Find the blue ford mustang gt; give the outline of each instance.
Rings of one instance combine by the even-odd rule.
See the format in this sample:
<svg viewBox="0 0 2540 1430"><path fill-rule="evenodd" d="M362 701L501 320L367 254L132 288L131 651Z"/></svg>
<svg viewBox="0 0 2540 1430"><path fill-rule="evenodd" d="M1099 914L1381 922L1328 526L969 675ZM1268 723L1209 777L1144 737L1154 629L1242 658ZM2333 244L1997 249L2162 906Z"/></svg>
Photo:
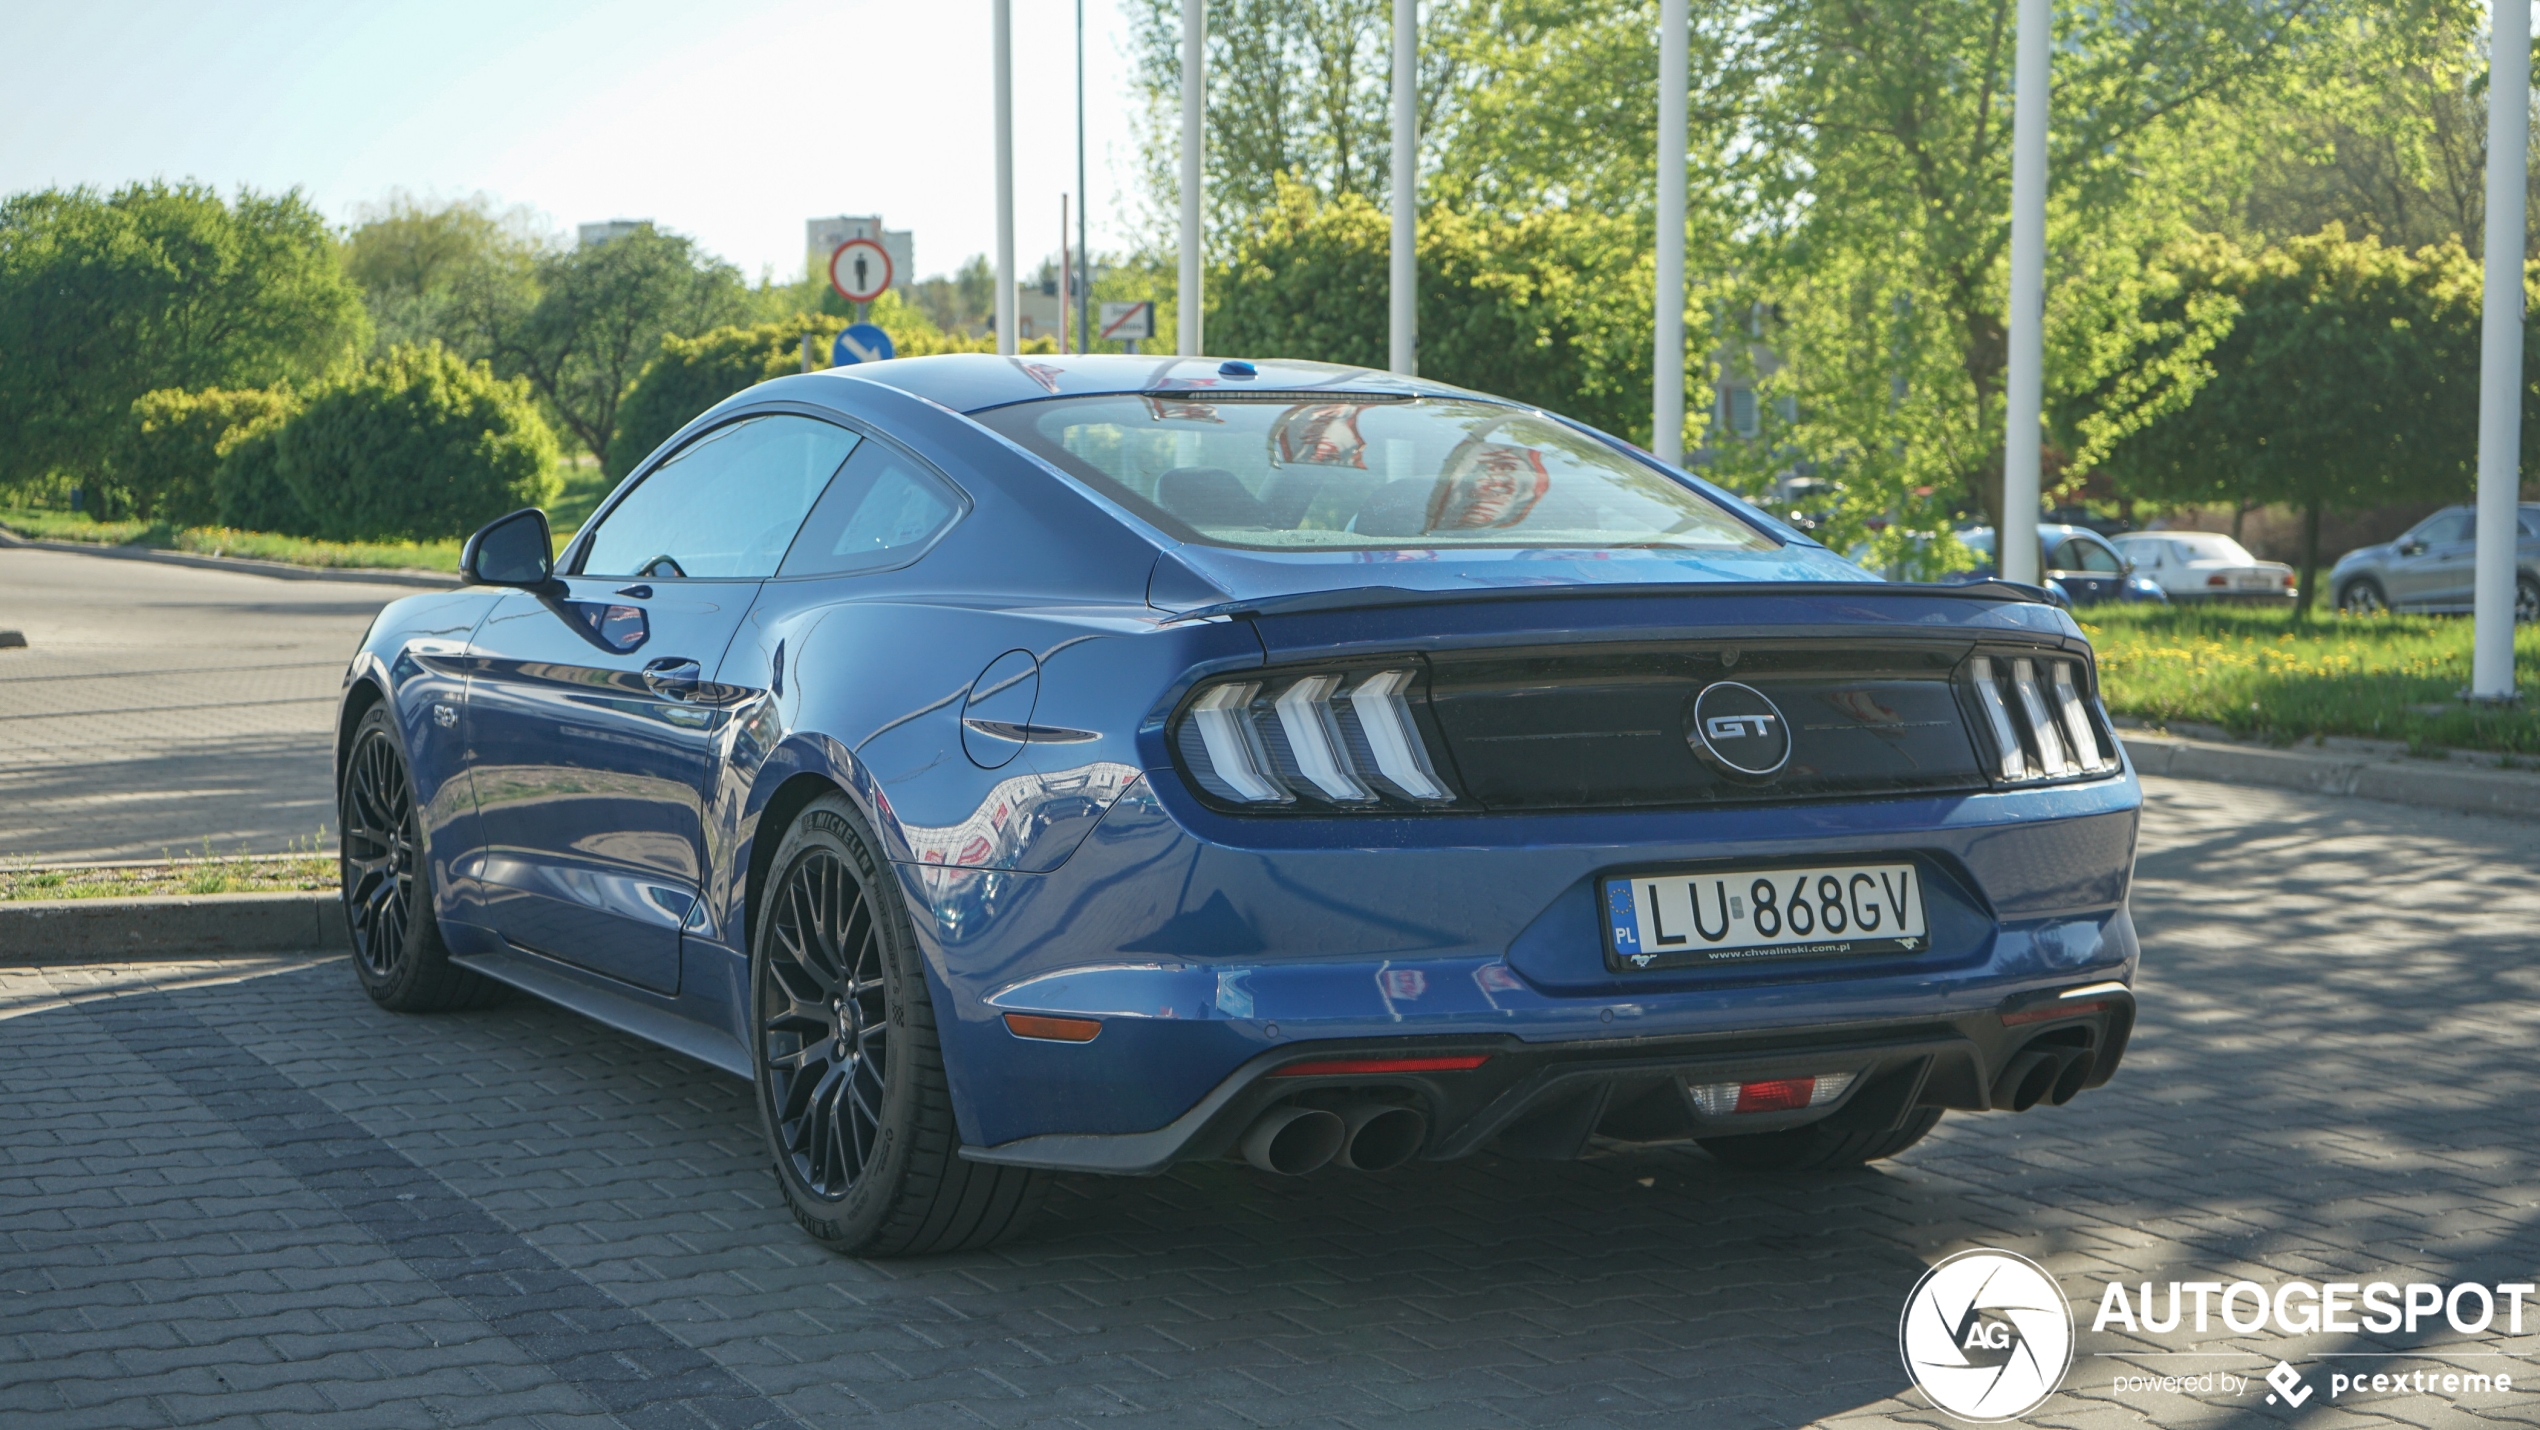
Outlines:
<svg viewBox="0 0 2540 1430"><path fill-rule="evenodd" d="M2092 654L2072 619L2029 586L1882 583L1727 493L1559 416L1434 383L1317 364L1140 358L939 356L772 380L716 406L634 471L556 558L540 512L508 515L470 539L463 587L389 605L349 667L338 737L345 898L362 986L392 1010L454 1009L518 987L753 1081L775 1176L801 1225L828 1246L876 1256L982 1246L1021 1227L1052 1171L1149 1174L1190 1159L1240 1158L1273 1173L1692 1139L1727 1163L1782 1170L1860 1163L1910 1146L1943 1114L2060 1104L2113 1073L2132 1026L2136 938L2126 910L2141 791L2099 705Z"/></svg>

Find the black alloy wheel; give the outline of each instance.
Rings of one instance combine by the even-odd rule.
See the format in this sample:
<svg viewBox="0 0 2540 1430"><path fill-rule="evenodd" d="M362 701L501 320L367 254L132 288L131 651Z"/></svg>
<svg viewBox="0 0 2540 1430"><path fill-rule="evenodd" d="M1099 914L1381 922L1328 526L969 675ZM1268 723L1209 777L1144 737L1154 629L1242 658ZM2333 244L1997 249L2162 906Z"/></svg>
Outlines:
<svg viewBox="0 0 2540 1430"><path fill-rule="evenodd" d="M2383 589L2377 581L2369 577L2358 577L2340 587L2337 594L2337 609L2342 613L2356 615L2369 615L2387 612L2391 609Z"/></svg>
<svg viewBox="0 0 2540 1430"><path fill-rule="evenodd" d="M785 830L754 900L751 981L754 1080L771 1163L789 1209L808 1235L833 1250L861 1256L899 1256L984 1248L1020 1231L1033 1215L1049 1179L1037 1170L965 1161L934 1013L907 904L861 813L843 794L814 799Z"/></svg>
<svg viewBox="0 0 2540 1430"><path fill-rule="evenodd" d="M414 912L414 889L420 834L402 757L386 730L365 728L346 772L341 814L341 886L357 959L373 978L392 979L403 961Z"/></svg>
<svg viewBox="0 0 2540 1430"><path fill-rule="evenodd" d="M761 1040L772 1114L782 1153L805 1188L827 1201L843 1198L871 1163L880 1142L888 1072L889 1003L882 965L881 933L862 883L834 850L815 847L790 867L768 910L772 943L761 1005Z"/></svg>
<svg viewBox="0 0 2540 1430"><path fill-rule="evenodd" d="M499 999L502 986L451 962L433 911L430 874L412 778L386 704L373 706L358 724L339 794L339 874L358 978L373 1000L394 1011L427 1012L486 1006Z"/></svg>

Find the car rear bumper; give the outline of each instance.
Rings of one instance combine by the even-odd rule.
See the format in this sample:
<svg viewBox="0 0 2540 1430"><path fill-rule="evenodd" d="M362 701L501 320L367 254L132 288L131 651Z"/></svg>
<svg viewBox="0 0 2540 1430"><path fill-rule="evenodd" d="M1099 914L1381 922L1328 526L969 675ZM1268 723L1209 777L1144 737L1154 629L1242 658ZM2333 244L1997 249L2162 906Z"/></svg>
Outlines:
<svg viewBox="0 0 2540 1430"><path fill-rule="evenodd" d="M1594 1137L1643 1142L1764 1132L1825 1121L1863 1132L1901 1127L1919 1108L1994 1111L2011 1093L2003 1074L2023 1052L2040 1047L2087 1060L2075 1075L2085 1089L2105 1083L2123 1056L2135 1017L2134 999L2120 982L2100 981L2015 995L1994 1008L1947 1017L1688 1036L1599 1038L1543 1045L1501 1035L1318 1041L1262 1054L1233 1071L1179 1118L1153 1131L1117 1134L1047 1134L961 1150L970 1161L1086 1172L1151 1175L1176 1163L1224 1157L1265 1114L1291 1102L1330 1107L1365 1098L1412 1107L1424 1115L1428 1132L1419 1156L1432 1160L1457 1159L1489 1145L1504 1155L1550 1159L1575 1158ZM1842 1097L1803 1111L1708 1115L1688 1092L1689 1086L1835 1075L1851 1076ZM1482 1057L1478 1067L1443 1071L1334 1072L1291 1077L1284 1070L1339 1061L1433 1060Z"/></svg>
<svg viewBox="0 0 2540 1430"><path fill-rule="evenodd" d="M1132 1167L1167 1164L1249 1081L1294 1058L1362 1048L1469 1046L1508 1069L1576 1059L1642 1061L1842 1041L1940 1038L1965 1043L1969 1085L1989 1085L2004 1051L1981 1031L2004 1005L2062 987L2131 978L2138 950L2125 902L2141 795L2128 773L2103 781L2011 793L1733 810L1388 822L1348 848L1316 843L1305 824L1221 818L1143 784L1125 793L1071 859L1046 875L899 865L923 948L964 1141L979 1149L1033 1147L1047 1165ZM1616 965L1606 950L1596 881L1622 868L1817 857L1914 859L1928 869L1932 940L1914 953L1792 959L1644 971ZM1007 1016L1090 1019L1100 1031L1082 1043L1017 1036Z"/></svg>

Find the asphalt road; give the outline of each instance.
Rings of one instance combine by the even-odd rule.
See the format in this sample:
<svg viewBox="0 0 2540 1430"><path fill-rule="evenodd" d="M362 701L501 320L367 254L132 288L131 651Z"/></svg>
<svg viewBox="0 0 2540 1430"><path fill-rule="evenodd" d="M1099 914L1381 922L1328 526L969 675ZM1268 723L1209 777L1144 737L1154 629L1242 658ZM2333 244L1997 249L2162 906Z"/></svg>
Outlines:
<svg viewBox="0 0 2540 1430"><path fill-rule="evenodd" d="M19 863L154 858L167 854L284 852L295 844L332 848L331 744L333 708L344 668L377 609L411 590L373 583L284 579L40 549L0 548L0 628L23 631L27 647L0 650L0 858Z"/></svg>
<svg viewBox="0 0 2540 1430"><path fill-rule="evenodd" d="M1642 1427L1945 1424L1908 1385L1896 1352L1899 1308L1929 1263L1975 1245L2031 1255L2059 1277L2081 1328L2066 1387L2025 1422L2059 1427L2540 1425L2540 1314L2482 1336L2427 1324L2390 1336L2091 1329L2103 1282L2534 1282L2540 1265L2540 886L2534 825L2353 800L2153 780L2139 872L2144 1022L2117 1080L2061 1110L1953 1117L1902 1158L1838 1176L1758 1179L1681 1150L1549 1165L1490 1158L1286 1180L1216 1164L1143 1180L1067 1179L1035 1234L1001 1252L906 1262L841 1260L804 1242L775 1198L744 1085L528 999L464 1016L397 1018L368 1003L341 960L142 964L0 973L0 1425L31 1430L174 1425L300 1426L1321 1427ZM2330 1374L2509 1372L2511 1393L2330 1392ZM2300 1412L2264 1400L2279 1359L2308 1386Z"/></svg>

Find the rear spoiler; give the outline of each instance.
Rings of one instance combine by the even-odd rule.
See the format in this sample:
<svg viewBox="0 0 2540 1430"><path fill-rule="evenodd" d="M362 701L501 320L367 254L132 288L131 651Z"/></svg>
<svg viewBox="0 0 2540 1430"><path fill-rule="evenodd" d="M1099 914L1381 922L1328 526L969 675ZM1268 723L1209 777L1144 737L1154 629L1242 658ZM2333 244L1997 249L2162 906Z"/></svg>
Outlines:
<svg viewBox="0 0 2540 1430"><path fill-rule="evenodd" d="M1958 584L1889 582L1879 581L1549 584L1427 590L1389 586L1353 587L1230 601L1174 613L1161 623L1331 611L1495 601L1628 597L1860 596L1873 593L2062 606L2054 594L2043 587L1995 579Z"/></svg>

